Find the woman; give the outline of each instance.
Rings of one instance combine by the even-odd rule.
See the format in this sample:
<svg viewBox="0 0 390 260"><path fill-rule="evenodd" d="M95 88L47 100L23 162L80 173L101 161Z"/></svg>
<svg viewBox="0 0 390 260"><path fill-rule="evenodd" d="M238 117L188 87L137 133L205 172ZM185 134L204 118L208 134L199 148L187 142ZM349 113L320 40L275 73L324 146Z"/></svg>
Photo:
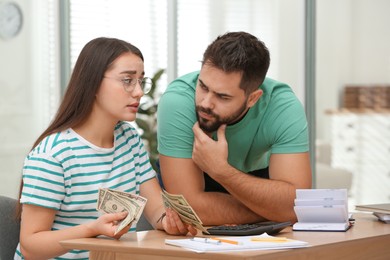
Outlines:
<svg viewBox="0 0 390 260"><path fill-rule="evenodd" d="M138 48L124 41L111 38L98 38L89 42L82 50L76 64L63 100L53 121L36 141L24 164L22 188L20 201L22 206L20 241L14 259L46 259L58 257L62 259L88 259L88 251L73 250L69 252L60 246L59 241L76 238L82 238L103 235L118 239L131 228L127 227L115 235L117 223L126 217L127 213L99 214L96 210L96 204L99 188L106 188L139 194L148 199L144 212L147 219L155 228L164 230L169 234L196 234L195 228L182 223L178 215L170 210L165 211L161 195L161 190L149 161L148 155L137 131L125 121L134 121L141 98L151 85L150 79L144 77L144 57Z"/></svg>

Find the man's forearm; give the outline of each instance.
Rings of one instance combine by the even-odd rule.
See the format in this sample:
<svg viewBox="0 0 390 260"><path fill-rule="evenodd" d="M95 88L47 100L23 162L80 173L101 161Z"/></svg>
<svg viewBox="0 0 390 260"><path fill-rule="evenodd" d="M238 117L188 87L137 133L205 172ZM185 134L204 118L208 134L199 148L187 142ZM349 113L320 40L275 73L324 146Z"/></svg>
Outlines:
<svg viewBox="0 0 390 260"><path fill-rule="evenodd" d="M242 203L256 214L270 220L277 221L289 221L296 222L296 216L293 209L296 189L293 185L283 181L264 179L248 175L237 170L232 167L229 171L225 171L224 177L217 180L234 198Z"/></svg>
<svg viewBox="0 0 390 260"><path fill-rule="evenodd" d="M258 222L264 220L264 218L258 215L249 209L229 194L218 192L204 192L198 196L195 201L189 201L189 202L196 212L202 221L204 225L238 224L247 223L253 223Z"/></svg>

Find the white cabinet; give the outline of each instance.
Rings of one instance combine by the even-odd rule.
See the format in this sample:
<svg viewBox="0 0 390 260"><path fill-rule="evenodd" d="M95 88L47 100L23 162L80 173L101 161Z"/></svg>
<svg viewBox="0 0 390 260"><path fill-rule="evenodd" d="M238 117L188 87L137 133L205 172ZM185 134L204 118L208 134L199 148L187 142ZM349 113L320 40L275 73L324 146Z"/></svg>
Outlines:
<svg viewBox="0 0 390 260"><path fill-rule="evenodd" d="M353 180L350 194L355 204L386 203L390 202L390 112L376 113L378 112L361 112L357 113L349 112L334 112L330 114L331 120L331 141L332 145L331 160L332 167L347 169L353 173Z"/></svg>

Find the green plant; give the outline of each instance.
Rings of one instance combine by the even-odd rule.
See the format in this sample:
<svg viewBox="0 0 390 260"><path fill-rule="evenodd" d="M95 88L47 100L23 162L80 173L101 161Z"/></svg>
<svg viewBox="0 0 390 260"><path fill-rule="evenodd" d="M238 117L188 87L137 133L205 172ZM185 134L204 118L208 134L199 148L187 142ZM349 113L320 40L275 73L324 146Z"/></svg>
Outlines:
<svg viewBox="0 0 390 260"><path fill-rule="evenodd" d="M153 84L152 89L143 98L139 108L136 120L136 123L140 129L142 129L141 137L143 140L149 153L150 160L153 167L157 172L158 168L156 164L158 159L157 142L157 115L156 115L159 97L159 94L157 90L157 83L158 81L165 71L165 69L159 69L152 78Z"/></svg>

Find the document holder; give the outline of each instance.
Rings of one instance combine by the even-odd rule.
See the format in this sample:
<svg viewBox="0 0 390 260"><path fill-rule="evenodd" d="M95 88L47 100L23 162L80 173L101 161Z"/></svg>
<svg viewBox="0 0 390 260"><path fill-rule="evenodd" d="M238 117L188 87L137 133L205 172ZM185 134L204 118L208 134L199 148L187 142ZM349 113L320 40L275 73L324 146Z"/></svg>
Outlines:
<svg viewBox="0 0 390 260"><path fill-rule="evenodd" d="M345 189L297 189L297 197L295 200L294 210L299 221L293 225L293 231L344 231L348 230L350 226L348 209L347 190Z"/></svg>

